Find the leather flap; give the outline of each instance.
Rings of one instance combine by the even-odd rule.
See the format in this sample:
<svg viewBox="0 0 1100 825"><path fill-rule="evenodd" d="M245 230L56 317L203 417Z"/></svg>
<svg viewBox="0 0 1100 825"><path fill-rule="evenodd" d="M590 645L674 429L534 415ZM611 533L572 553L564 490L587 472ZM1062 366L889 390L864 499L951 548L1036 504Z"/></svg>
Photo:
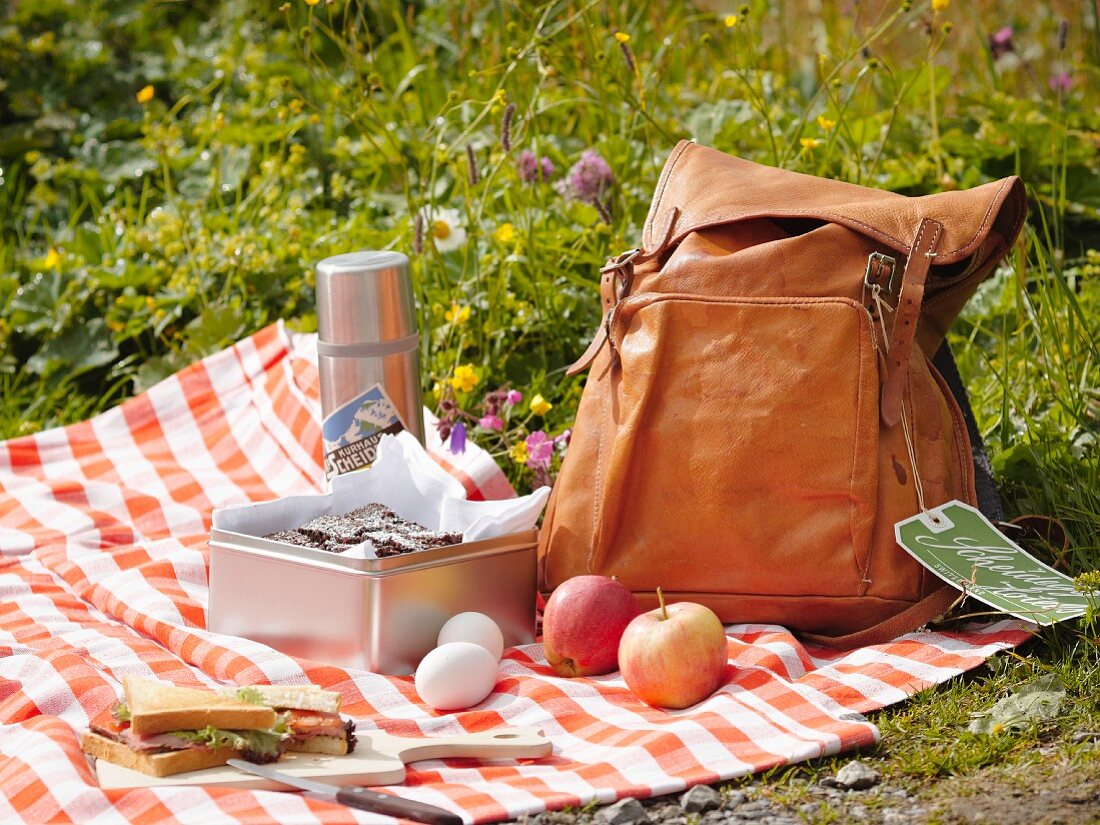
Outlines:
<svg viewBox="0 0 1100 825"><path fill-rule="evenodd" d="M756 217L818 219L847 226L907 256L921 219L931 219L943 224L944 230L936 260L937 266L958 262L973 254L995 226L1003 239L1002 254L1014 243L1026 215L1026 198L1021 180L1014 176L963 191L951 191L914 197L760 165L687 141L681 141L669 157L661 174L643 235L643 247L651 251L667 237L673 245L694 230Z"/></svg>

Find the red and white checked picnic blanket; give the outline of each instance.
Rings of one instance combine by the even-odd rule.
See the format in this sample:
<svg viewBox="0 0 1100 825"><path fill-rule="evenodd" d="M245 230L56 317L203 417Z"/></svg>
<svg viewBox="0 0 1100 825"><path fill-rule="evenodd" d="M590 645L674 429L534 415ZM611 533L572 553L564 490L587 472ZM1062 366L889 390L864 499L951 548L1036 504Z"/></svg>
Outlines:
<svg viewBox="0 0 1100 825"><path fill-rule="evenodd" d="M671 713L647 708L632 697L617 674L593 679L558 679L547 666L539 644L508 650L494 694L474 710L455 714L436 713L419 704L411 681L291 658L262 645L205 631L210 514L214 506L322 490L316 338L289 334L279 323L185 370L144 394L86 422L0 443L0 822L382 822L388 819L291 793L185 788L101 792L77 741L89 722L108 714L128 673L193 685L314 682L343 693L345 711L365 726L407 735L486 730L503 724L540 726L553 740L554 757L517 764L452 760L417 762L397 794L462 812L467 822L486 822L598 800L665 793L874 743L878 730L857 713L877 709L957 674L1027 637L1019 622L1002 621L964 633L915 633L888 644L839 654L802 645L780 627L730 626L729 651L735 675L717 694L692 710ZM462 458L445 452L437 440L432 453L476 495L499 498L513 493L489 456L472 446Z"/></svg>

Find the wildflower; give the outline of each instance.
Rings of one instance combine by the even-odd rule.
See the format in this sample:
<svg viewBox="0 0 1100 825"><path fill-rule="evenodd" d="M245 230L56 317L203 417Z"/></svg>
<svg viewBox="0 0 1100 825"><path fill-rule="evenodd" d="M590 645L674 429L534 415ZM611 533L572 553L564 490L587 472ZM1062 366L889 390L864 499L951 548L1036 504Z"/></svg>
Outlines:
<svg viewBox="0 0 1100 825"><path fill-rule="evenodd" d="M630 42L631 38L630 34L623 32L618 31L614 33L614 37L617 42L621 44L625 44Z"/></svg>
<svg viewBox="0 0 1100 825"><path fill-rule="evenodd" d="M449 382L454 389L463 392L470 392L478 383L480 378L472 364L465 364L455 368L454 375Z"/></svg>
<svg viewBox="0 0 1100 825"><path fill-rule="evenodd" d="M523 465L527 463L529 458L528 449L526 441L519 441L513 445L509 452L510 456L515 463Z"/></svg>
<svg viewBox="0 0 1100 825"><path fill-rule="evenodd" d="M525 440L528 455L527 466L532 469L549 468L553 452L553 442L544 431L539 430L532 433Z"/></svg>
<svg viewBox="0 0 1100 825"><path fill-rule="evenodd" d="M479 181L479 175L476 157L474 150L471 144L467 143L465 149L467 158L468 172L468 177L470 186L476 186Z"/></svg>
<svg viewBox="0 0 1100 825"><path fill-rule="evenodd" d="M307 6L316 6L319 2L319 0L304 0Z"/></svg>
<svg viewBox="0 0 1100 825"><path fill-rule="evenodd" d="M988 36L988 45L995 61L1002 57L1003 55L1015 52L1014 44L1012 39L1015 30L1010 26L1005 26Z"/></svg>
<svg viewBox="0 0 1100 825"><path fill-rule="evenodd" d="M822 143L822 139L805 137L800 139L800 144L803 150L807 151L811 151Z"/></svg>
<svg viewBox="0 0 1100 825"><path fill-rule="evenodd" d="M547 157L537 158L535 154L528 150L524 150L517 158L517 166L521 180L526 183L534 183L540 180L544 181L552 177L555 171L554 163Z"/></svg>
<svg viewBox="0 0 1100 825"><path fill-rule="evenodd" d="M518 404L522 401L523 397L522 393L516 390L509 390L506 395L505 400L509 405L514 406Z"/></svg>
<svg viewBox="0 0 1100 825"><path fill-rule="evenodd" d="M1093 570L1078 575L1074 580L1074 589L1078 592L1086 594L1095 594L1100 593L1100 570Z"/></svg>
<svg viewBox="0 0 1100 825"><path fill-rule="evenodd" d="M571 440L572 432L572 428L568 428L553 439L555 445L558 449L563 451L568 447Z"/></svg>
<svg viewBox="0 0 1100 825"><path fill-rule="evenodd" d="M511 151L511 124L517 107L514 103L509 103L506 107L504 111L501 128L501 145L505 152Z"/></svg>
<svg viewBox="0 0 1100 825"><path fill-rule="evenodd" d="M820 128L824 131L831 131L836 125L836 121L829 119L820 114L817 118L817 122Z"/></svg>
<svg viewBox="0 0 1100 825"><path fill-rule="evenodd" d="M416 254L420 254L423 249L424 225L424 217L421 211L415 216L414 223L413 249Z"/></svg>
<svg viewBox="0 0 1100 825"><path fill-rule="evenodd" d="M42 267L45 269L54 269L58 267L61 262L62 258L59 252L55 248L51 247L42 262Z"/></svg>
<svg viewBox="0 0 1100 825"><path fill-rule="evenodd" d="M950 4L950 0L932 0L931 5L934 12L939 12L944 11L948 8Z"/></svg>
<svg viewBox="0 0 1100 825"><path fill-rule="evenodd" d="M135 94L136 101L141 104L146 104L153 100L155 93L155 88L151 85L146 85Z"/></svg>
<svg viewBox="0 0 1100 825"><path fill-rule="evenodd" d="M560 182L558 189L562 195L595 205L613 181L613 175L607 162L600 154L593 150L587 150L582 154L580 159L570 170L566 179Z"/></svg>
<svg viewBox="0 0 1100 825"><path fill-rule="evenodd" d="M629 72L633 75L637 75L638 73L636 61L632 50L628 42L624 41L619 41L619 47Z"/></svg>
<svg viewBox="0 0 1100 825"><path fill-rule="evenodd" d="M450 433L449 446L449 451L453 454L457 454L464 453L466 448L466 425L460 422L454 425Z"/></svg>
<svg viewBox="0 0 1100 825"><path fill-rule="evenodd" d="M1068 92L1073 88L1074 81L1071 75L1067 71L1062 71L1056 74L1052 74L1048 81L1050 87L1053 91L1063 93Z"/></svg>
<svg viewBox="0 0 1100 825"><path fill-rule="evenodd" d="M467 236L466 230L460 225L460 215L456 210L443 208L435 209L426 207L422 211L425 230L424 234L434 242L436 248L441 252L453 251L459 248L465 243Z"/></svg>
<svg viewBox="0 0 1100 825"><path fill-rule="evenodd" d="M452 303L451 308L444 313L444 317L447 322L457 325L461 325L467 322L470 318L471 310L469 306L460 306L456 303Z"/></svg>
<svg viewBox="0 0 1100 825"><path fill-rule="evenodd" d="M545 415L548 411L552 409L553 405L544 398L542 394L535 394L530 401L530 410L533 414L541 416Z"/></svg>
<svg viewBox="0 0 1100 825"><path fill-rule="evenodd" d="M514 224L507 222L500 225L495 231L493 235L494 239L500 243L504 244L512 242L515 237L515 233Z"/></svg>
<svg viewBox="0 0 1100 825"><path fill-rule="evenodd" d="M488 414L478 420L478 425L485 429L499 432L503 430L503 421L498 415Z"/></svg>
<svg viewBox="0 0 1100 825"><path fill-rule="evenodd" d="M735 28L740 23L740 19L738 15L727 15L724 19L724 24L726 28Z"/></svg>

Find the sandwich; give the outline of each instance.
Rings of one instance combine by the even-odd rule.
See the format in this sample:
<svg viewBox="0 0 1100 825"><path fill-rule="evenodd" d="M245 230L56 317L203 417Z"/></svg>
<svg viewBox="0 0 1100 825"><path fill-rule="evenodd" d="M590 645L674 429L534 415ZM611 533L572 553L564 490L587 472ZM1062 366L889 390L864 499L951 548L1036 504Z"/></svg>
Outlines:
<svg viewBox="0 0 1100 825"><path fill-rule="evenodd" d="M341 698L340 692L325 690L316 685L302 686L272 686L259 685L240 688L229 694L240 701L257 703L270 707L285 719L289 733L285 748L290 751L325 754L338 756L353 752L356 743L354 720L344 720L339 713Z"/></svg>
<svg viewBox="0 0 1100 825"><path fill-rule="evenodd" d="M223 765L231 758L242 758L259 764L277 760L286 747L289 731L285 720L267 705L243 701L213 692L128 676L124 681L124 699L115 706L112 721L92 725L82 738L82 749L90 756L159 777Z"/></svg>

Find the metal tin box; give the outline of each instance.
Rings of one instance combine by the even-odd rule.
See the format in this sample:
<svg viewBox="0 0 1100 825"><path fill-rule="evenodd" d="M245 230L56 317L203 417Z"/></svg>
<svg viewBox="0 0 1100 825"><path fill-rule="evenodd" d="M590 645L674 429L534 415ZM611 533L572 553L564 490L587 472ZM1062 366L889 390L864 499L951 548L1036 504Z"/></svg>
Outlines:
<svg viewBox="0 0 1100 825"><path fill-rule="evenodd" d="M353 558L215 528L210 537L211 559L208 628L214 632L248 638L289 654L328 664L394 675L411 674L424 655L435 647L439 630L448 618L463 611L478 611L491 616L502 629L506 646L534 642L537 530L384 558Z"/></svg>

